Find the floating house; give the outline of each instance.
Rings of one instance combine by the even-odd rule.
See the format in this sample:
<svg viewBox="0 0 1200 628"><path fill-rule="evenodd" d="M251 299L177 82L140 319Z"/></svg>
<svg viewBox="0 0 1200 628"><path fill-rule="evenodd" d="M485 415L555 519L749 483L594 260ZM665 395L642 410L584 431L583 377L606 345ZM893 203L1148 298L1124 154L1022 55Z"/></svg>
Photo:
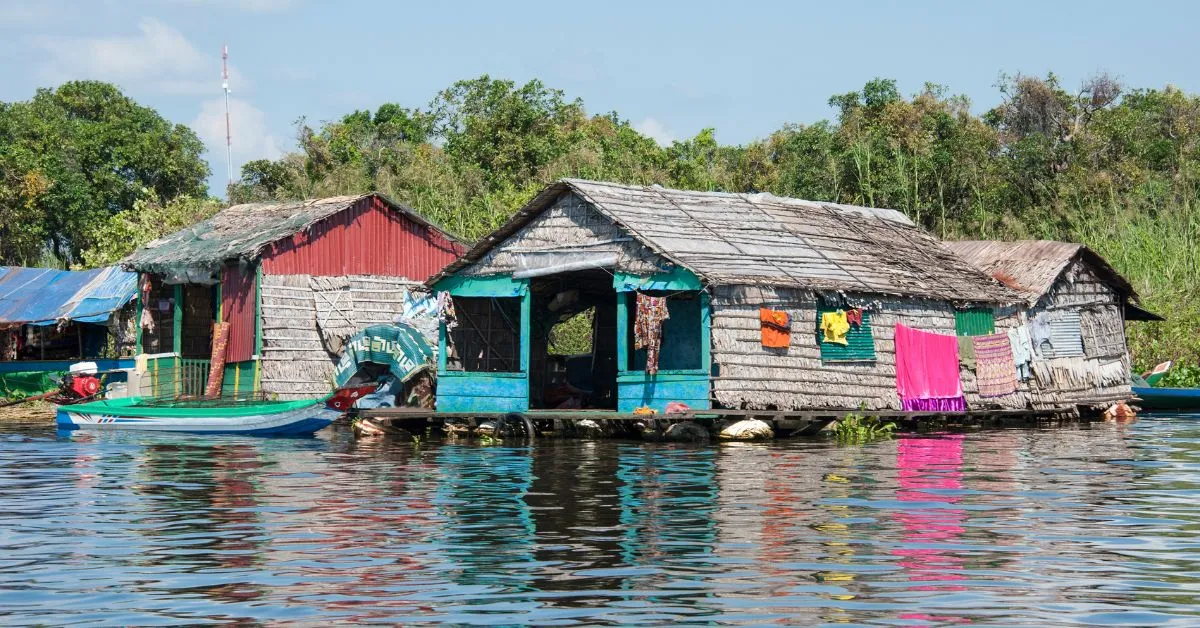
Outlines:
<svg viewBox="0 0 1200 628"><path fill-rule="evenodd" d="M37 394L54 388L58 377L67 371L71 364L85 359L97 363L98 368L105 371L132 367L134 347L132 302L136 292L135 274L113 267L84 271L68 271L42 268L0 267L0 397Z"/></svg>
<svg viewBox="0 0 1200 628"><path fill-rule="evenodd" d="M148 244L122 262L128 268L141 274L138 308L138 352L148 354L142 394L160 396L194 395L208 388L209 371L222 378L221 394L267 393L280 399L312 398L331 390L334 366L346 340L357 330L379 323L389 323L402 312L408 292L465 251L465 245L412 210L376 193L297 202L244 204L227 208L209 219ZM213 369L210 362L213 328L217 321L229 324L224 370Z"/></svg>
<svg viewBox="0 0 1200 628"><path fill-rule="evenodd" d="M1126 341L1125 322L1163 320L1159 316L1139 307L1137 294L1129 282L1099 255L1082 244L1051 241L962 241L946 243L948 247L974 266L995 278L1023 297L1027 309L1023 316L1032 327L1044 330L1032 339L1035 353L1028 385L1031 401L1038 406L1065 405L1099 406L1130 399L1130 358Z"/></svg>
<svg viewBox="0 0 1200 628"><path fill-rule="evenodd" d="M1016 324L1020 297L966 262L898 211L781 198L766 194L699 192L568 179L550 185L501 227L428 282L430 287L451 297L442 311L437 408L444 412L504 412L581 407L630 412L646 406L662 413L672 401L694 409L799 410L816 409L903 409L896 385L896 324L941 334L988 333ZM590 351L577 355L555 355L550 337L556 325L582 313L590 318ZM820 329L824 320L841 320L850 311L855 323L829 343ZM1028 396L1017 392L986 403L1013 408L1027 407ZM980 404L971 377L962 379L967 404ZM638 330L643 320L656 323Z"/></svg>

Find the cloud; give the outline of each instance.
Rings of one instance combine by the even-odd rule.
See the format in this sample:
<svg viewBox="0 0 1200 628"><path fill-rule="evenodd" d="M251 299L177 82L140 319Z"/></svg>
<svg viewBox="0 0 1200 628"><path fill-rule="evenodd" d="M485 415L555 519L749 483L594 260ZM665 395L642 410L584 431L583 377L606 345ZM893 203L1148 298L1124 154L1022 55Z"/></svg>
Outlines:
<svg viewBox="0 0 1200 628"><path fill-rule="evenodd" d="M156 19L147 17L139 21L136 34L89 38L54 36L38 36L33 38L33 44L47 55L40 69L43 79L55 83L76 79L97 79L118 83L125 87L136 86L167 94L210 94L220 91L220 58L215 54L203 54L178 30ZM247 85L235 68L231 68L231 83L245 91Z"/></svg>
<svg viewBox="0 0 1200 628"><path fill-rule="evenodd" d="M647 117L642 120L633 126L635 130L644 135L649 137L662 146L668 146L673 143L676 139L672 133L668 131L662 123L656 119L651 117Z"/></svg>
<svg viewBox="0 0 1200 628"><path fill-rule="evenodd" d="M277 138L271 135L264 112L244 100L232 98L229 104L235 179L240 173L241 165L251 160L263 158L275 160L282 155ZM226 143L225 104L223 98L214 98L201 103L200 113L189 124L209 149L215 180L221 180L226 166L225 161Z"/></svg>
<svg viewBox="0 0 1200 628"><path fill-rule="evenodd" d="M249 13L274 13L288 10L300 4L299 0L171 0L177 4L182 4L232 10Z"/></svg>

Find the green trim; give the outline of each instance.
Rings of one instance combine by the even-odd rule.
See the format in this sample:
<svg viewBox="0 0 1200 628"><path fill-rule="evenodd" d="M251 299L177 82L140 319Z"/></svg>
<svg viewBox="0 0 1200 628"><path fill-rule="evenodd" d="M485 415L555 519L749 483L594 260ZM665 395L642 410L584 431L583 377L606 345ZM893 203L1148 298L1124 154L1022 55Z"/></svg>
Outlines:
<svg viewBox="0 0 1200 628"><path fill-rule="evenodd" d="M628 322L628 316L630 292L617 292L617 319L616 324L618 373L622 374L628 372L630 348L628 342L629 335Z"/></svg>
<svg viewBox="0 0 1200 628"><path fill-rule="evenodd" d="M621 271L614 272L613 285L614 289L619 292L626 292L656 290L671 291L692 291L701 290L703 286L701 281L695 274L683 267L677 266L668 271L649 275L643 275Z"/></svg>
<svg viewBox="0 0 1200 628"><path fill-rule="evenodd" d="M177 354L181 354L182 343L183 295L183 284L176 284L173 289L173 297L174 301L173 312L173 352Z"/></svg>
<svg viewBox="0 0 1200 628"><path fill-rule="evenodd" d="M524 295L529 291L529 279L515 279L509 275L465 276L452 275L444 278L433 285L434 292L447 291L453 296L476 297L519 297Z"/></svg>
<svg viewBox="0 0 1200 628"><path fill-rule="evenodd" d="M226 406L206 405L202 402L191 404L183 402L173 406L163 405L140 405L143 400L139 397L135 397L100 401L73 405L68 408L72 412L90 413L134 417L188 418L223 417L237 417L281 413L321 405L332 395L327 395L319 399L309 399L293 401L266 401L244 402Z"/></svg>
<svg viewBox="0 0 1200 628"><path fill-rule="evenodd" d="M705 374L711 374L711 298L709 294L705 292L701 292L699 296L700 301L701 347L701 366Z"/></svg>
<svg viewBox="0 0 1200 628"><path fill-rule="evenodd" d="M994 311L990 308L978 307L955 311L956 336L981 336L995 333L995 322Z"/></svg>
<svg viewBox="0 0 1200 628"><path fill-rule="evenodd" d="M531 312L532 295L530 291L526 289L522 297L520 314L521 318L520 343L520 369L527 377L530 371L532 329ZM529 284L526 279L526 286Z"/></svg>
<svg viewBox="0 0 1200 628"><path fill-rule="evenodd" d="M816 340L820 349L822 363L859 362L874 362L876 358L876 353L870 318L870 312L862 311L862 324L856 327L852 325L846 337L849 345L823 342L823 334L820 328L822 314L829 312L834 312L841 308L834 308L818 307L817 311L815 328Z"/></svg>
<svg viewBox="0 0 1200 628"><path fill-rule="evenodd" d="M217 283L214 287L215 309L215 322L219 324L219 323L223 322L223 312L222 289L222 283Z"/></svg>

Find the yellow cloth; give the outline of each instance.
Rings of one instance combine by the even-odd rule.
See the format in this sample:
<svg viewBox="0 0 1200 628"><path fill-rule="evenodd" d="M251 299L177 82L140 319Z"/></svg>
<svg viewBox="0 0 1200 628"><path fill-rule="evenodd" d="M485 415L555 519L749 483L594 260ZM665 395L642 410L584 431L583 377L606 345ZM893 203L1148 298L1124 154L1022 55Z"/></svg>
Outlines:
<svg viewBox="0 0 1200 628"><path fill-rule="evenodd" d="M835 312L827 312L822 314L821 325L821 329L824 333L823 342L848 345L846 335L850 328L845 310L838 310Z"/></svg>

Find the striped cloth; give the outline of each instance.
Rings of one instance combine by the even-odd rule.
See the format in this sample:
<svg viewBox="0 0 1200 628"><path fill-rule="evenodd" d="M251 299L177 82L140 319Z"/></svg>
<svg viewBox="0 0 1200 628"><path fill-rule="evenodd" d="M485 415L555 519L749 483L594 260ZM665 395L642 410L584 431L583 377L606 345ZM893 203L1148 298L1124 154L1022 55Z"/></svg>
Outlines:
<svg viewBox="0 0 1200 628"><path fill-rule="evenodd" d="M1011 343L1007 332L983 336L977 336L973 338L975 350L977 380L980 397L994 397L1008 395L1016 392L1018 384Z"/></svg>

